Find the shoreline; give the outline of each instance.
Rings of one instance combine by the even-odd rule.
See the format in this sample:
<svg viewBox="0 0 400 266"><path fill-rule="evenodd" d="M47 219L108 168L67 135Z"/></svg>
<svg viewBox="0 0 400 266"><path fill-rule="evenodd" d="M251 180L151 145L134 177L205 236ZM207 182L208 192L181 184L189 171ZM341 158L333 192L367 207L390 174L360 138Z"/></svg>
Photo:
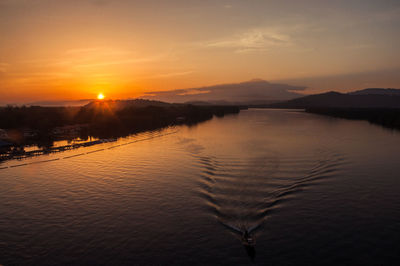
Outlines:
<svg viewBox="0 0 400 266"><path fill-rule="evenodd" d="M116 141L120 138L129 136L134 134L153 131L167 128L172 126L183 125L191 126L211 119L214 117L222 117L229 114L236 114L240 112L240 108L236 106L206 106L178 105L163 103L162 107L158 106L154 106L152 101L147 101L148 105L144 107L127 107L113 110L109 114L107 109L104 108L103 103L95 108L82 107L72 120L79 123L71 125L57 124L59 127L53 126L38 130L20 128L18 134L14 133L19 129L7 129L11 136L11 140L3 139L3 146L0 147L0 162L15 159L20 159L54 153ZM85 141L83 142L58 146L54 146L54 141L73 141L79 139ZM41 107L34 107L39 108L43 117L54 110L53 108ZM17 112L22 110L28 117L30 108L23 107L21 108L15 108ZM24 149L35 145L37 149L27 151ZM67 108L62 112L67 113Z"/></svg>

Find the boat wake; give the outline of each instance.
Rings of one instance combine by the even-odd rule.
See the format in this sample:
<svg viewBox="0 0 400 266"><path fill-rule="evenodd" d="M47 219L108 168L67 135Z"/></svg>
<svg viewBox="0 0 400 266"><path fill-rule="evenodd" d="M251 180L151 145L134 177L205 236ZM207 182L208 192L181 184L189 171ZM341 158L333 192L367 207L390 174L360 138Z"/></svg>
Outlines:
<svg viewBox="0 0 400 266"><path fill-rule="evenodd" d="M257 156L244 158L222 157L218 158L205 156L198 154L192 154L202 169L202 174L198 181L199 185L198 192L205 201L207 208L217 219L223 225L239 238L245 231L252 234L258 234L259 229L263 227L265 220L285 202L293 198L304 189L336 175L345 161L344 157L339 154L326 151L318 151L308 156L287 156L274 152Z"/></svg>

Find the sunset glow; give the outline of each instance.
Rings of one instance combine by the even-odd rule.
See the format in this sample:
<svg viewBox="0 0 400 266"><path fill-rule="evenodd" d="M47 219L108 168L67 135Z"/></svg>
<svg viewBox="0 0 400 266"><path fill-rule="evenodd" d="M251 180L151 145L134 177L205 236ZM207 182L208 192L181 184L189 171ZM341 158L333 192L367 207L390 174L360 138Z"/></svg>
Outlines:
<svg viewBox="0 0 400 266"><path fill-rule="evenodd" d="M97 97L98 100L102 100L106 97L101 93L100 92L97 96Z"/></svg>
<svg viewBox="0 0 400 266"><path fill-rule="evenodd" d="M236 83L258 78L271 82L307 87L307 92L335 90L349 91L369 87L400 87L400 58L397 50L400 45L398 30L400 26L400 1L375 1L371 0L346 2L306 0L292 1L244 1L232 0L226 3L218 1L119 1L95 1L91 0L75 1L50 1L46 0L30 1L15 0L11 1L0 1L0 36L8 36L0 41L0 103L22 103L40 100L75 100L91 98L96 89L107 87L106 95L115 99L142 97L147 92L194 88L226 83Z"/></svg>

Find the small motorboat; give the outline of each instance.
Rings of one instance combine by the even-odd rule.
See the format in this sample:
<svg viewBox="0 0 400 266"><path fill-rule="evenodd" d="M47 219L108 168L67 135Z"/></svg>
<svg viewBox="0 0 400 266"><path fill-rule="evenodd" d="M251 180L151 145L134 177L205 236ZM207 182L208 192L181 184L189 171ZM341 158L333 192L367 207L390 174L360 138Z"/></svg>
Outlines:
<svg viewBox="0 0 400 266"><path fill-rule="evenodd" d="M255 246L256 242L256 241L255 237L250 234L246 229L242 236L242 241L243 245L252 247Z"/></svg>

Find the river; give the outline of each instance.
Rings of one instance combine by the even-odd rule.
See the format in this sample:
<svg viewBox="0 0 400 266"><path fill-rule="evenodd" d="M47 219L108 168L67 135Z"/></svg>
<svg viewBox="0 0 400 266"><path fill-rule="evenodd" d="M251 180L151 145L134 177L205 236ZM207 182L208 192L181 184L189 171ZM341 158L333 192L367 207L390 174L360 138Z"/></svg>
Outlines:
<svg viewBox="0 0 400 266"><path fill-rule="evenodd" d="M400 133L361 121L346 120L311 114L296 110L248 109L238 114L217 118L192 126L179 126L135 135L113 142L20 160L12 160L0 163L0 265L56 265L65 264L88 265L263 265L334 265L343 264L386 265L400 260L398 240L400 235ZM256 239L255 250L242 246L240 230L249 230Z"/></svg>

